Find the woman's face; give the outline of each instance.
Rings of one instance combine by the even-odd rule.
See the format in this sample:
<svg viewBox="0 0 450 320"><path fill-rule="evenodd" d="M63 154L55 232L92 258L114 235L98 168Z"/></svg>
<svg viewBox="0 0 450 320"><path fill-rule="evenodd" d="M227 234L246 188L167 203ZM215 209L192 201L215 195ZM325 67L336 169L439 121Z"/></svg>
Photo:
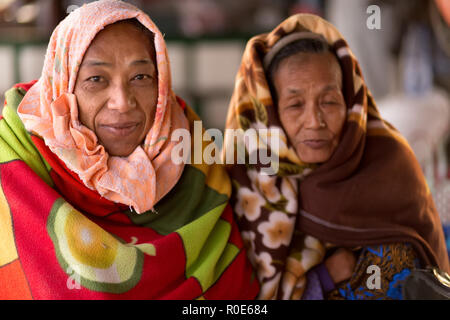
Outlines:
<svg viewBox="0 0 450 320"><path fill-rule="evenodd" d="M329 159L338 145L346 117L346 107L342 92L342 73L337 60L332 53L299 53L282 60L273 77L274 86L277 94L279 118L290 141L295 148L297 154L302 161L308 163L323 163Z"/></svg>
<svg viewBox="0 0 450 320"><path fill-rule="evenodd" d="M74 93L77 98L79 113L79 118L82 124L94 131L99 140L109 154L113 156L127 156L134 151L136 147L142 143L153 123L158 93L157 72L153 56L154 49L149 38L141 31L130 23L119 23L108 26L97 35L85 54L78 74Z"/></svg>

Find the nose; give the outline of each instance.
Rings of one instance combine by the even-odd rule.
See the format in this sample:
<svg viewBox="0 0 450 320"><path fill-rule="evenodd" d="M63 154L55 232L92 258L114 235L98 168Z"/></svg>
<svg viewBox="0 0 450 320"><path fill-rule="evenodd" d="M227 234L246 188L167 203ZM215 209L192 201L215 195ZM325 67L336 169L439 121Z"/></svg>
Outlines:
<svg viewBox="0 0 450 320"><path fill-rule="evenodd" d="M137 103L136 104L136 99L133 93L129 89L126 85L120 84L122 85L112 86L112 88L108 104L109 109L117 111L121 113L125 113L135 108Z"/></svg>
<svg viewBox="0 0 450 320"><path fill-rule="evenodd" d="M310 106L306 106L305 113L305 118L304 127L308 129L318 129L323 127L324 125L323 118L320 109L315 105L308 105Z"/></svg>

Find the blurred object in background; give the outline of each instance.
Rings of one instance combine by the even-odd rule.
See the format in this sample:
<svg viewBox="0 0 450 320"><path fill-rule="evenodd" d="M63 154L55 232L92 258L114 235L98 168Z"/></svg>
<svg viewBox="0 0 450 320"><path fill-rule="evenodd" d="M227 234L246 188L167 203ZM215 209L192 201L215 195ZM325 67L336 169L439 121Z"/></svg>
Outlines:
<svg viewBox="0 0 450 320"><path fill-rule="evenodd" d="M332 24L336 26L348 43L354 54L358 58L363 75L368 87L376 101L381 98L396 91L396 78L395 57L391 51L393 44L396 40L396 32L398 29L398 20L393 7L389 1L378 1L364 0L358 1L338 0L326 1L325 16ZM381 14L381 29L376 29L372 30L367 27L367 20L369 16L367 12L368 6L375 3L380 6Z"/></svg>
<svg viewBox="0 0 450 320"><path fill-rule="evenodd" d="M221 37L242 36L248 37L272 29L288 16L295 13L304 12L323 15L324 0L248 0L244 1L240 0L147 0L133 1L128 1L141 8L151 16L169 38L180 38L185 37L189 38L210 37L217 36ZM62 0L62 7L66 8L91 2L94 0Z"/></svg>
<svg viewBox="0 0 450 320"><path fill-rule="evenodd" d="M450 93L450 1L446 0L436 0L436 5L430 4L430 18L432 30L436 40L436 44L434 50L434 58L435 62L434 69L436 84L444 88Z"/></svg>
<svg viewBox="0 0 450 320"><path fill-rule="evenodd" d="M425 25L418 23L413 23L408 28L403 40L401 53L400 55L402 60L403 88L404 92L408 95L421 96L426 95L433 85L433 68L431 48L431 32Z"/></svg>
<svg viewBox="0 0 450 320"><path fill-rule="evenodd" d="M299 13L308 13L317 15L323 17L324 15L324 1L322 0L294 0L289 9L289 15L293 15Z"/></svg>
<svg viewBox="0 0 450 320"><path fill-rule="evenodd" d="M253 19L255 27L255 33L262 33L256 31L256 29L263 30L271 30L282 21L283 21L286 15L286 6L281 5L279 4L283 2L278 2L267 0L265 0L256 8L255 13L254 19Z"/></svg>
<svg viewBox="0 0 450 320"><path fill-rule="evenodd" d="M34 5L37 9L39 13L36 19L36 23L38 27L42 30L44 35L51 35L52 31L57 25L62 18L63 20L64 16L63 8L61 5L63 1L53 0L42 0L40 1L34 1Z"/></svg>
<svg viewBox="0 0 450 320"><path fill-rule="evenodd" d="M49 37L54 28L63 17L62 12L62 2L55 0L0 0L0 40L21 41L34 40L37 38Z"/></svg>
<svg viewBox="0 0 450 320"><path fill-rule="evenodd" d="M421 165L431 189L441 181L447 178L447 170L442 168L447 166L447 162L445 158L445 153L442 148L447 137L449 129L450 113L450 101L447 93L443 90L436 87L419 95L416 93L410 95L401 93L387 97L378 103L379 108L383 118L394 126L408 141L415 154L417 159Z"/></svg>
<svg viewBox="0 0 450 320"><path fill-rule="evenodd" d="M187 0L183 1L172 1L178 15L179 23L179 35L190 37L213 36L234 36L238 35L250 37L254 34L263 32L272 28L281 22L288 12L288 8L290 1L286 0L282 1L262 0Z"/></svg>
<svg viewBox="0 0 450 320"><path fill-rule="evenodd" d="M184 35L192 37L211 33L222 33L225 29L225 15L219 4L211 0L186 0L177 5L178 13L180 20L180 30L182 30Z"/></svg>

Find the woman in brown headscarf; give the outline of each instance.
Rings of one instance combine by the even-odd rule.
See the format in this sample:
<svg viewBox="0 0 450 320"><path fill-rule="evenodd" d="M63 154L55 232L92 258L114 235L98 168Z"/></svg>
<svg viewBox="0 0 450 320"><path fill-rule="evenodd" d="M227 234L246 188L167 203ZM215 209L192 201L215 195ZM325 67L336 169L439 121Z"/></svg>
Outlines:
<svg viewBox="0 0 450 320"><path fill-rule="evenodd" d="M278 168L275 175L263 174L261 163L229 166L234 188L234 206L249 256L255 267L261 284L260 299L343 299L402 299L402 283L414 268L432 266L448 272L449 266L441 224L426 182L412 151L403 137L388 123L383 120L365 83L356 59L342 36L331 24L314 15L300 14L289 18L269 33L256 36L248 42L237 77L226 124L226 129L279 129L279 148L268 142L267 135L257 130L258 150L269 149L280 159L271 164ZM234 142L228 136L224 151L229 153ZM251 152L248 141L241 141L241 145L246 145L247 159Z"/></svg>

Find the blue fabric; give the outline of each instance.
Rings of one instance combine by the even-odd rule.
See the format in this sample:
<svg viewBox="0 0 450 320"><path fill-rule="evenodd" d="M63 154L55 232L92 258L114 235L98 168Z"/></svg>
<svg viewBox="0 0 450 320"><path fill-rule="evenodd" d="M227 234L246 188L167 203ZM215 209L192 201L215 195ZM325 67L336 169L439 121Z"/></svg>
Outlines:
<svg viewBox="0 0 450 320"><path fill-rule="evenodd" d="M406 268L401 271L401 272L394 275L393 279L389 284L389 288L387 292L388 297L393 299L400 300L403 298L402 293L402 285L404 281L411 272L411 270Z"/></svg>
<svg viewBox="0 0 450 320"><path fill-rule="evenodd" d="M447 252L450 260L450 225L444 225L444 233L446 242Z"/></svg>
<svg viewBox="0 0 450 320"><path fill-rule="evenodd" d="M358 279L356 283L350 280L346 283L339 286L338 290L340 295L345 299L350 300L355 300L376 299L374 300L386 299L403 300L402 287L405 280L411 272L411 268L420 267L419 259L415 258L408 260L407 256L414 257L406 253L408 250L412 250L411 244L402 244L399 248L398 244L395 250L393 246L386 245L372 246L363 248L357 263L360 267L356 271L352 278ZM367 283L371 276L371 272L367 272L369 266L374 265L379 266L380 282L381 288L370 288ZM394 261L393 254L397 255ZM403 251L403 254L398 253ZM354 283L352 288L351 283Z"/></svg>

